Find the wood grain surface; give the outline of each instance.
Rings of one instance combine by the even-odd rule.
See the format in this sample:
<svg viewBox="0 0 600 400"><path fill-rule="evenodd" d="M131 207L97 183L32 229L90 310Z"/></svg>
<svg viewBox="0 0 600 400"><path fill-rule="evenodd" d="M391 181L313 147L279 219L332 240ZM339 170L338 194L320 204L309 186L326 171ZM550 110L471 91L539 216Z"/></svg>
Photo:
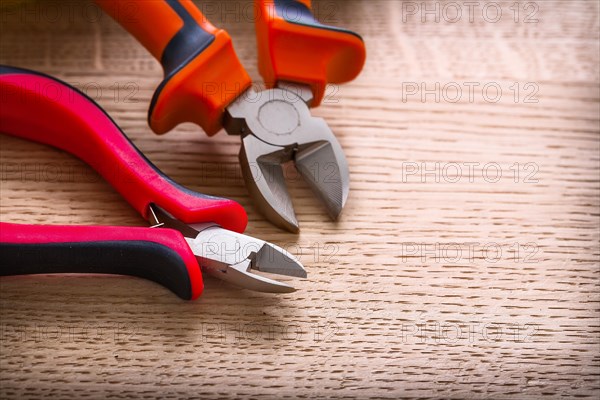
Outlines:
<svg viewBox="0 0 600 400"><path fill-rule="evenodd" d="M595 1L478 2L316 1L321 21L355 30L364 36L369 56L362 74L354 82L329 89L326 102L313 113L326 119L346 151L351 171L351 193L341 220L333 224L291 167L287 172L302 233L288 234L267 223L252 206L237 163L238 139L221 133L211 139L189 123L164 136L155 136L145 123L149 100L162 75L161 67L144 49L91 3L74 1L1 1L0 62L52 74L86 91L102 105L146 155L175 180L197 191L233 198L247 209L250 221L247 233L295 251L307 268L310 279L298 282L299 292L277 296L243 291L207 277L205 293L197 302L184 302L158 284L130 277L66 275L0 278L0 398L9 398L351 398L597 398L600 393L600 254L599 3ZM142 225L144 221L112 188L83 163L59 150L1 135L1 219L5 222L63 224ZM250 1L202 2L208 18L231 33L237 53L259 83Z"/></svg>

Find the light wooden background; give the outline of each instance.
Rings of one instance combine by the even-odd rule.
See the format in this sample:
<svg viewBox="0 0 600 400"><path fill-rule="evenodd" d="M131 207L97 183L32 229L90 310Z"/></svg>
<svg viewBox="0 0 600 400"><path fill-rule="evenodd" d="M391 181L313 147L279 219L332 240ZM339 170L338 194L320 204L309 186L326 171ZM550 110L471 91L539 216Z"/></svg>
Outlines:
<svg viewBox="0 0 600 400"><path fill-rule="evenodd" d="M600 392L599 54L599 6L597 1L558 1L516 2L497 3L504 14L494 24L495 8L477 6L471 23L466 5L458 22L447 3L427 2L426 9L440 8L440 23L430 14L423 23L421 1L320 1L317 14L326 23L352 28L364 36L369 58L359 79L338 89L314 114L326 118L346 152L351 167L351 194L341 221L332 224L304 184L295 180L290 184L302 232L297 236L284 233L263 220L252 207L237 165L238 140L223 133L209 139L192 124L158 138L146 126L146 111L153 90L162 78L159 64L117 25L87 2L30 1L18 6L3 0L0 45L1 63L41 70L88 90L153 162L177 181L198 191L234 198L246 207L250 220L247 233L280 244L299 254L310 275L295 294L279 296L246 292L207 278L205 293L197 302L184 302L159 285L136 278L105 276L7 277L0 279L0 398L118 398L122 397L279 398L395 398L406 397L507 398L597 397ZM144 221L104 182L79 161L57 150L1 135L1 220L22 223L144 225ZM243 16L250 2L211 2L208 17L232 34L236 50L253 77L258 80L252 20ZM440 83L440 98L409 94L413 84L434 88ZM498 102L492 102L495 84L504 88ZM453 102L457 85L463 89L461 101ZM469 100L468 85L480 84ZM488 83L487 99L480 90ZM130 87L137 88L129 103Z"/></svg>

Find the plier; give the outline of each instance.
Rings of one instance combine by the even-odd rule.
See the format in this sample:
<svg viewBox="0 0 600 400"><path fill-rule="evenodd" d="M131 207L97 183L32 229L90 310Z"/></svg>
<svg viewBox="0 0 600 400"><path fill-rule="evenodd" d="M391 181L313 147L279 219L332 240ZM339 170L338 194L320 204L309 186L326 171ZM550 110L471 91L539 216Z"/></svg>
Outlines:
<svg viewBox="0 0 600 400"><path fill-rule="evenodd" d="M279 293L292 292L294 288L285 283L254 273L254 271L306 278L306 272L301 263L289 253L276 245L242 234L247 224L247 216L242 206L232 200L200 194L179 185L166 176L141 153L99 105L73 87L49 76L19 68L0 66L0 132L50 145L71 153L86 162L108 181L155 228L129 227L28 225L0 223L0 275L14 275L48 273L107 273L137 276L159 282L184 299L196 299L203 290L202 270L223 280L251 290Z"/></svg>
<svg viewBox="0 0 600 400"><path fill-rule="evenodd" d="M300 174L323 204L332 219L337 219L349 197L349 172L347 162L341 146L324 120L311 116L309 108L321 104L327 83L342 83L354 79L362 69L365 59L365 47L361 36L351 31L319 23L311 13L311 0L256 0L254 14L258 47L259 70L269 90L255 91L250 78L235 54L230 36L225 30L214 27L190 0L95 0L103 9L138 40L161 64L164 70L164 78L153 95L148 114L149 125L156 134L163 134L184 122L197 123L210 137L224 127L228 134L241 136L239 159L247 188L257 209L273 223L292 232L298 232L298 223L285 182L282 164L292 161Z"/></svg>

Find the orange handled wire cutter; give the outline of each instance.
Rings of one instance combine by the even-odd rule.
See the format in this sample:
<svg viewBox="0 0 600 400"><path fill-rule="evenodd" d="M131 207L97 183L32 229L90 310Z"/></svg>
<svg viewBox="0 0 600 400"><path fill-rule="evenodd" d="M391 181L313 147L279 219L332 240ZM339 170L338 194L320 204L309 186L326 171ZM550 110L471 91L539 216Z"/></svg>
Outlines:
<svg viewBox="0 0 600 400"><path fill-rule="evenodd" d="M311 0L256 0L255 7L259 70L270 90L254 91L251 80L235 54L230 37L225 30L214 27L190 0L96 0L101 7L127 30L160 61L164 70L164 79L153 94L148 117L149 125L156 134L163 134L184 122L197 123L211 137L224 127L228 134L241 136L240 162L246 184L257 208L273 223L292 232L298 232L298 224L285 182L282 164L293 160L298 171L324 205L332 218L337 220L346 202L349 191L349 170L342 148L324 120L311 116L309 108L318 106L322 101L327 83L342 83L354 79L361 70L365 60L365 46L360 36L353 32L319 23L311 13ZM136 13L131 12L132 3Z"/></svg>

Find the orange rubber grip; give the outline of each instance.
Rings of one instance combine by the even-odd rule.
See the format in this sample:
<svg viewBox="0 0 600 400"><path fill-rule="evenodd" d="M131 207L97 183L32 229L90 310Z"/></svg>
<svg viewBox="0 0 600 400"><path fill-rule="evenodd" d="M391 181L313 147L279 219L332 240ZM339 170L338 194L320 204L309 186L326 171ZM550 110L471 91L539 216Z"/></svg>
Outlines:
<svg viewBox="0 0 600 400"><path fill-rule="evenodd" d="M100 7L137 39L162 65L164 72L164 79L155 91L148 113L148 122L153 131L158 134L166 133L179 124L185 122L192 122L201 126L208 135L213 135L221 129L224 109L228 105L251 85L251 80L235 54L230 36L224 30L214 27L190 0L166 0L162 1L134 0L96 0Z"/></svg>
<svg viewBox="0 0 600 400"><path fill-rule="evenodd" d="M314 96L311 106L318 106L322 101L327 83L344 83L353 79L361 72L366 56L366 50L362 37L351 31L322 24L315 19L311 11L311 0L255 0L256 26L259 68L260 73L268 86L273 86L279 81L291 81L310 85Z"/></svg>

